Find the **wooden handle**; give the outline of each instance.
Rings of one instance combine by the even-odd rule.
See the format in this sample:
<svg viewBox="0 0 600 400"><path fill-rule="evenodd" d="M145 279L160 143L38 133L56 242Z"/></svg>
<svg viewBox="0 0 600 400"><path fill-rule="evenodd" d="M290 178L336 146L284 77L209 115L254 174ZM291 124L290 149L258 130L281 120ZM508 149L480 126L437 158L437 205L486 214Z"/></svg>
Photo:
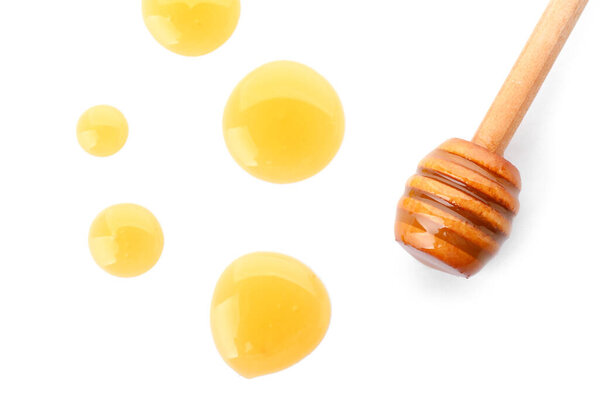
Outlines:
<svg viewBox="0 0 600 400"><path fill-rule="evenodd" d="M513 136L538 92L548 73L589 0L551 0L549 5L491 107L478 130L472 141L499 155L503 154Z"/></svg>

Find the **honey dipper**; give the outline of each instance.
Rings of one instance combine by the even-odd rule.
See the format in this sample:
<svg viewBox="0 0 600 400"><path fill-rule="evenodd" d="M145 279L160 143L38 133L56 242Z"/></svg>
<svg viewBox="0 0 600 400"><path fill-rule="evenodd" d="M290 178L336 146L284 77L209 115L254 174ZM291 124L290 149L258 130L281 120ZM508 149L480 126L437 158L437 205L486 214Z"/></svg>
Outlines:
<svg viewBox="0 0 600 400"><path fill-rule="evenodd" d="M510 232L512 219L519 210L518 194L521 187L520 174L516 167L503 158L503 154L587 3L587 0L551 0L541 19L471 142L460 139L449 139L421 161L416 174L407 181L405 194L398 203L395 230L396 239L413 256L428 266L467 278L478 272L497 251Z"/></svg>

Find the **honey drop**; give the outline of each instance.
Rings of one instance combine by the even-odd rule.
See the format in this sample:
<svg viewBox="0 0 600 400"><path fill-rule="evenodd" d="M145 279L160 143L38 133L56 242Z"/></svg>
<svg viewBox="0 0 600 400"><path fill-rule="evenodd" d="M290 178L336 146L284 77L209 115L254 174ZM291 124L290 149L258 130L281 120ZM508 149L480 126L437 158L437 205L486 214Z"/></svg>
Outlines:
<svg viewBox="0 0 600 400"><path fill-rule="evenodd" d="M110 207L101 212L92 223L89 234L89 247L93 258L98 265L110 274L120 277L135 277L148 271L156 264L162 253L164 242L163 232L158 221L152 213L143 207L133 204L119 204Z"/></svg>
<svg viewBox="0 0 600 400"><path fill-rule="evenodd" d="M236 260L224 271L215 288L211 309L211 324L214 341L219 352L228 365L245 378L251 378L276 372L289 367L301 360L317 347L325 335L330 321L331 307L328 294L323 284L310 268L299 261L286 255L275 253L259 252L246 255Z"/></svg>
<svg viewBox="0 0 600 400"><path fill-rule="evenodd" d="M241 167L257 178L274 183L290 183L300 181L315 175L329 164L339 150L344 136L345 122L342 104L336 92L326 79L312 69L302 64L288 61L277 61L262 66L250 73L237 85L227 103L224 114L223 127L225 142L232 156Z"/></svg>
<svg viewBox="0 0 600 400"><path fill-rule="evenodd" d="M142 0L142 10L145 23L148 29L153 36L162 46L175 53L186 56L200 56L212 52L226 42L234 32L240 16L240 0Z"/></svg>
<svg viewBox="0 0 600 400"><path fill-rule="evenodd" d="M99 157L105 157L110 156L116 153L123 147L127 140L128 136L128 124L126 119L120 111L112 106L104 105L99 105L91 108L84 112L78 121L76 130L79 143L84 150L90 154Z"/></svg>

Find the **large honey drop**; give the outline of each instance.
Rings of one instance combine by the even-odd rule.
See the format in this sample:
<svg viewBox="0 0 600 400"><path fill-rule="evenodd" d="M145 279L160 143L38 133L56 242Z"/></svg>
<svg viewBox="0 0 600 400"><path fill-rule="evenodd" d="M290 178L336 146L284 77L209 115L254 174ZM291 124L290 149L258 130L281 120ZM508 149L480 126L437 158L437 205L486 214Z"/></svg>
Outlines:
<svg viewBox="0 0 600 400"><path fill-rule="evenodd" d="M242 376L251 378L279 371L296 363L313 351L322 340L329 326L331 309L330 301L326 289L320 280L307 266L295 259L278 253L252 253L238 259L227 268L220 278L214 292L211 309L211 325L216 347L227 364Z"/></svg>
<svg viewBox="0 0 600 400"><path fill-rule="evenodd" d="M89 234L89 247L93 258L98 265L110 274L120 277L132 277L140 275L148 271L156 264L160 257L163 249L164 239L162 230L158 221L151 212L140 206L133 204L119 204L110 207L101 212L92 223Z"/></svg>
<svg viewBox="0 0 600 400"><path fill-rule="evenodd" d="M186 56L200 56L212 52L226 42L234 32L240 16L240 0L143 0L142 8L145 24L152 35L162 46L175 53Z"/></svg>
<svg viewBox="0 0 600 400"><path fill-rule="evenodd" d="M84 150L92 155L100 157L106 157L115 154L123 147L127 140L128 136L128 124L126 119L120 111L112 106L104 105L99 105L91 108L82 114L78 122L76 130L79 143Z"/></svg>
<svg viewBox="0 0 600 400"><path fill-rule="evenodd" d="M260 179L275 183L290 183L300 181L315 175L329 164L340 148L344 135L345 124L342 104L336 92L326 79L307 66L295 62L279 61L264 65L253 71L240 82L231 95L225 109L223 123L224 137L228 148L235 161L249 173Z"/></svg>

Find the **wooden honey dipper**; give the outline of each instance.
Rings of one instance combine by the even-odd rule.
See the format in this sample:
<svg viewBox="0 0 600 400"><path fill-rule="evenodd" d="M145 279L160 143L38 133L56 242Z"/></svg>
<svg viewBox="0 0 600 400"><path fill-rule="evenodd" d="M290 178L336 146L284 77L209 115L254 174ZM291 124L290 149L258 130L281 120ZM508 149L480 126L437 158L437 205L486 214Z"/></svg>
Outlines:
<svg viewBox="0 0 600 400"><path fill-rule="evenodd" d="M518 196L521 186L520 174L516 167L503 158L503 154L531 104L586 5L589 0L551 0L549 5L471 142L460 139L449 139L421 161L416 174L407 181L405 194L398 203L395 230L396 240L404 246L411 255L431 267L468 278L479 271L492 256L496 254L500 246L510 233L512 220L519 208Z"/></svg>

